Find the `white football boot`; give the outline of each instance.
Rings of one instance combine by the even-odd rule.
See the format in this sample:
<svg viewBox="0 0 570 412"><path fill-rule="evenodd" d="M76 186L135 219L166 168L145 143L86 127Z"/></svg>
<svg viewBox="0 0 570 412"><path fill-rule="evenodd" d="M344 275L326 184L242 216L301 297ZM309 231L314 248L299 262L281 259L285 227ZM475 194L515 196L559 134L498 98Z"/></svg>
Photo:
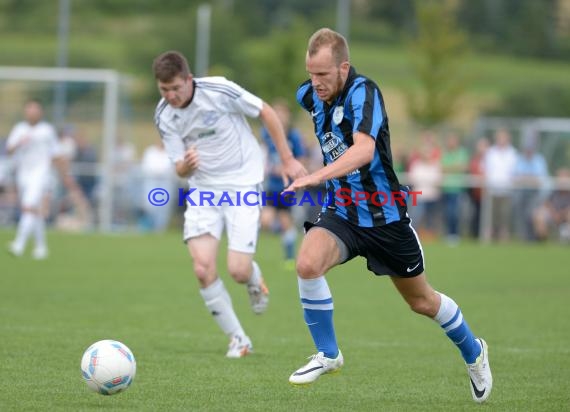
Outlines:
<svg viewBox="0 0 570 412"><path fill-rule="evenodd" d="M470 386L473 399L475 402L480 403L484 402L489 396L491 392L493 382L488 355L488 347L485 341L478 337L477 340L481 346L481 353L473 364L467 364L467 368L470 379Z"/></svg>
<svg viewBox="0 0 570 412"><path fill-rule="evenodd" d="M253 352L253 348L252 343L249 337L244 335L245 336L234 335L231 340L228 346L228 350L226 356L226 357L231 358L241 358Z"/></svg>
<svg viewBox="0 0 570 412"><path fill-rule="evenodd" d="M262 277L259 284L260 285L248 285L247 288L252 309L255 314L261 314L266 311L269 301L269 291Z"/></svg>
<svg viewBox="0 0 570 412"><path fill-rule="evenodd" d="M32 255L33 259L38 260L42 260L47 259L48 255L48 251L46 247L45 246L43 247L35 247L32 253Z"/></svg>
<svg viewBox="0 0 570 412"><path fill-rule="evenodd" d="M14 243L16 242L11 242L8 246L8 251L12 256L16 257L20 257L23 255L24 251L25 250L21 247L19 247Z"/></svg>
<svg viewBox="0 0 570 412"><path fill-rule="evenodd" d="M300 385L309 384L315 381L320 375L330 373L336 372L343 366L344 362L342 354L339 349L338 356L334 359L328 358L324 356L323 352L319 352L316 354L309 357L310 361L307 364L296 371L289 377L289 383L296 385Z"/></svg>

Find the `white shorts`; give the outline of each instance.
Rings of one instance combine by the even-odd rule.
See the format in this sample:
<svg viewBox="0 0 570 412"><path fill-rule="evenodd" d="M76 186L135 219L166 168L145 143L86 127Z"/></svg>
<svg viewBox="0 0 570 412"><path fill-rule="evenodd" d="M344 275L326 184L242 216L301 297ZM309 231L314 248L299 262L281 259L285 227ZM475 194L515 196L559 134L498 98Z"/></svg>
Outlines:
<svg viewBox="0 0 570 412"><path fill-rule="evenodd" d="M36 181L19 182L18 189L21 206L25 208L40 208L44 197L48 192L48 185L44 178Z"/></svg>
<svg viewBox="0 0 570 412"><path fill-rule="evenodd" d="M210 205L208 201L200 201L199 192L197 189L192 195L194 205L186 200L186 210L184 214L184 241L208 233L220 241L225 226L228 239L228 249L245 253L255 253L260 223L260 205L247 205L242 202L238 205L238 195L235 190L207 190L214 194L212 201L213 205ZM258 191L257 185L240 190L241 194L250 191ZM219 202L223 195L225 199L232 199L231 203L227 201Z"/></svg>

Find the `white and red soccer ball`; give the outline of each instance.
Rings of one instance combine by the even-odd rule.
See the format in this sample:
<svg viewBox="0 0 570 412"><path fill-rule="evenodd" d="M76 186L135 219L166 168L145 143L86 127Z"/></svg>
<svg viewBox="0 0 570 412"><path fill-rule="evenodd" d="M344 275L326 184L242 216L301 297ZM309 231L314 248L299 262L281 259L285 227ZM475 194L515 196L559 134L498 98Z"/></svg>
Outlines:
<svg viewBox="0 0 570 412"><path fill-rule="evenodd" d="M133 354L127 346L120 342L112 340L101 340L91 345L84 353L81 362L81 367L83 378L90 389L104 395L112 395L125 390L131 385L136 373L136 362Z"/></svg>

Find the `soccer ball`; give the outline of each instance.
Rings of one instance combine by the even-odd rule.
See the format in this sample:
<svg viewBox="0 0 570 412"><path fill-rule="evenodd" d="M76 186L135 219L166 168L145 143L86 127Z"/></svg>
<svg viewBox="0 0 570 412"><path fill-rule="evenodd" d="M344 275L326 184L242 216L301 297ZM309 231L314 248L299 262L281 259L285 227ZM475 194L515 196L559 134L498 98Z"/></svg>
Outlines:
<svg viewBox="0 0 570 412"><path fill-rule="evenodd" d="M83 378L90 389L104 395L112 395L125 390L130 386L135 376L136 370L136 362L134 356L131 351L127 346L120 342L112 340L101 340L91 345L84 353L81 362L81 367Z"/></svg>

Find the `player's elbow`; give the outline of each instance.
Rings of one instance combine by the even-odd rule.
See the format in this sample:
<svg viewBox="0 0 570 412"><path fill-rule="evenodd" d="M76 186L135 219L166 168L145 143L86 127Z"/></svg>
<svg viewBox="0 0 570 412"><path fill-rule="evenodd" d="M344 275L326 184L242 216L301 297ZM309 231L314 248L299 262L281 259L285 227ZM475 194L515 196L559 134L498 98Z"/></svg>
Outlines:
<svg viewBox="0 0 570 412"><path fill-rule="evenodd" d="M352 168L359 168L369 164L373 161L374 157L374 151L372 150L363 150L361 149L355 157L354 167Z"/></svg>
<svg viewBox="0 0 570 412"><path fill-rule="evenodd" d="M259 113L260 120L261 119L265 123L273 110L271 106L264 101L262 104L262 107Z"/></svg>
<svg viewBox="0 0 570 412"><path fill-rule="evenodd" d="M362 166L370 163L373 161L376 150L375 141L373 138L368 135L361 133L357 133L354 137L355 144L352 148L357 153L355 157L357 158L358 163Z"/></svg>
<svg viewBox="0 0 570 412"><path fill-rule="evenodd" d="M374 158L374 150L368 150L364 152L362 156L363 157L362 162L363 160L363 164L368 164L372 162Z"/></svg>

